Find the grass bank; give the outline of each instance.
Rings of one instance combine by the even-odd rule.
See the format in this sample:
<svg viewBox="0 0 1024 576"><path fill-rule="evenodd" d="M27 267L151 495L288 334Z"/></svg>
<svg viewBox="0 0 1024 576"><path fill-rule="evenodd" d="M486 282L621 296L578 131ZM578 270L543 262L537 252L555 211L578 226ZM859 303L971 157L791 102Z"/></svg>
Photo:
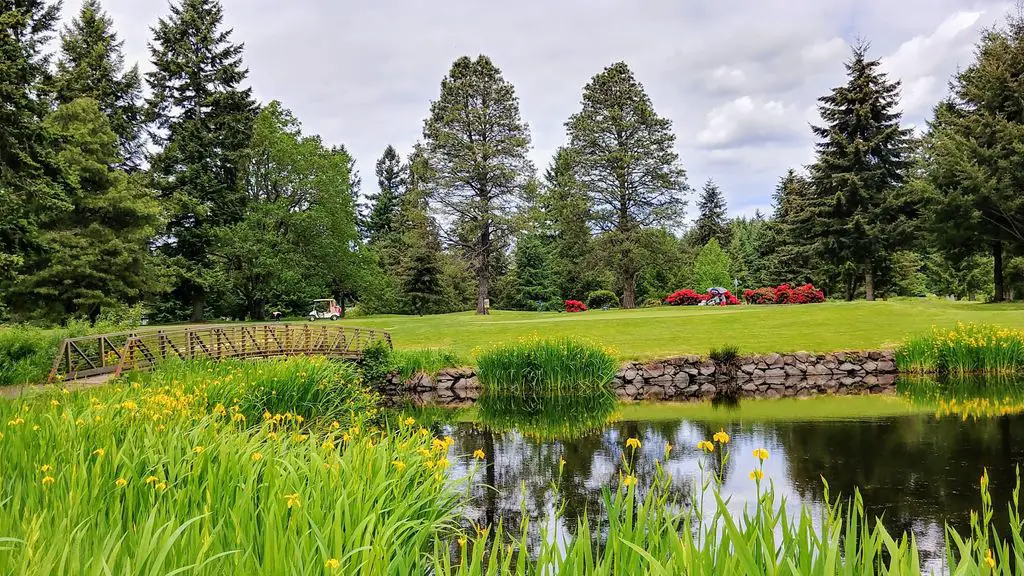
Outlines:
<svg viewBox="0 0 1024 576"><path fill-rule="evenodd" d="M621 360L658 358L681 354L705 354L712 348L735 345L741 353L765 353L803 350L817 352L895 348L906 336L930 331L933 326L952 327L959 322L987 323L1024 330L1024 304L986 304L924 299L895 299L878 302L839 302L802 306L665 307L634 310L593 310L580 314L495 311L484 317L466 313L419 317L395 316L377 316L344 320L348 324L391 331L397 349L448 348L464 361L471 361L475 351L498 343L509 342L534 335L550 338L577 336L609 346Z"/></svg>

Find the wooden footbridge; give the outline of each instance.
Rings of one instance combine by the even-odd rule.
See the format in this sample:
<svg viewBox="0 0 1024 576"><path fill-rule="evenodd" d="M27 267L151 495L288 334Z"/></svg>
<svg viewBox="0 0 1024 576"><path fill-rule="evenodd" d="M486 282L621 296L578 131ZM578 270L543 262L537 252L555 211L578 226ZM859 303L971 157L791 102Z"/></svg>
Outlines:
<svg viewBox="0 0 1024 576"><path fill-rule="evenodd" d="M95 335L64 339L49 374L48 383L106 376L118 376L126 371L149 370L169 359L193 360L206 359L217 361L234 358L268 358L306 355L355 360L359 360L368 346L380 341L392 348L391 336L388 332L326 324L248 324L173 327Z"/></svg>

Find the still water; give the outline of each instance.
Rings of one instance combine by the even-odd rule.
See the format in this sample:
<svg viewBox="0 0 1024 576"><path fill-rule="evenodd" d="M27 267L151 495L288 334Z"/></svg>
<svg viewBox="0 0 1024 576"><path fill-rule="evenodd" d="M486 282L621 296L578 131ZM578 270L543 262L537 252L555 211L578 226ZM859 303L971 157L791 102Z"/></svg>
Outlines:
<svg viewBox="0 0 1024 576"><path fill-rule="evenodd" d="M1015 470L1024 457L1024 404L1005 393L1005 383L991 384L989 396L963 395L961 388L974 392L987 388L961 383L944 388L903 386L902 396L748 401L730 406L645 404L618 406L582 399L583 408L567 399L502 409L501 404L472 409L442 427L454 437L453 455L483 450L487 458L479 464L468 458L456 460L456 474L474 473L473 503L467 512L478 524L493 524L500 518L515 531L523 513L561 534L571 534L585 511L591 520L601 517L602 488L618 486L627 439L639 438L643 446L634 455L633 470L642 490L655 475L656 460L673 476L673 488L681 502L687 502L697 483L702 455L695 446L721 429L730 434L730 457L723 470L723 494L731 497L730 507L738 511L755 500L755 487L748 474L757 465L752 450L765 447L771 454L763 469L793 513L801 504L820 512L824 499L823 478L829 482L831 498L850 497L858 487L870 514L881 515L889 531L914 533L926 564L944 555L944 523L948 523L964 534L969 530L970 511L980 508L979 478L984 468L989 471L997 521L1001 521L1016 481ZM564 501L564 514L555 526L555 508ZM666 460L666 444L674 446Z"/></svg>

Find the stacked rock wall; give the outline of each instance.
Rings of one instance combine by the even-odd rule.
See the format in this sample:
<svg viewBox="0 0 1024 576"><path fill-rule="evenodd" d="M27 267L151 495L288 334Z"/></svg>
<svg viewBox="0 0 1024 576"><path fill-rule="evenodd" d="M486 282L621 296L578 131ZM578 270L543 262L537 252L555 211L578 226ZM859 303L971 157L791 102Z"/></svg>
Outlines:
<svg viewBox="0 0 1024 576"><path fill-rule="evenodd" d="M622 365L611 383L619 398L626 400L686 400L707 399L722 396L775 398L824 394L862 394L891 392L894 388L897 372L892 351L870 351L815 354L805 352L744 356L727 363L719 363L696 356L683 356L647 362L629 362ZM422 373L405 382L396 374L392 376L381 392L390 397L412 395L417 401L447 404L475 401L483 391L472 368L443 369L435 378Z"/></svg>

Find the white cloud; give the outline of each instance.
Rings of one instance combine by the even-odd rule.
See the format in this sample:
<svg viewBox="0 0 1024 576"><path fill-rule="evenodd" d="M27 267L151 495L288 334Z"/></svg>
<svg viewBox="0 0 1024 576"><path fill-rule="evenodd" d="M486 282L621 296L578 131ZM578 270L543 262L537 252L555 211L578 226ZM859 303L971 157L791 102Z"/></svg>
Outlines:
<svg viewBox="0 0 1024 576"><path fill-rule="evenodd" d="M791 0L783 2L648 0L641 10L612 0L530 0L482 5L474 0L389 0L301 0L224 0L225 25L234 29L233 40L246 43L245 60L256 95L262 100L279 99L298 116L307 131L318 133L330 144L344 143L355 154L367 192L372 191L374 162L388 143L406 152L420 136L430 101L438 96L440 81L456 56L487 53L516 87L523 117L532 126L534 164L543 169L554 149L565 142L564 120L578 109L582 86L606 65L624 59L650 94L656 110L673 121L683 162L694 185L714 176L736 210L766 204L779 176L789 167L803 165L813 154L813 138L807 122L816 118L815 99L843 81L848 45L860 37L868 38L890 73L903 79L907 123L921 124L958 65L966 65L979 28L1003 16L1008 0ZM167 10L168 0L102 0L125 43L129 59L147 66L149 29ZM65 0L65 17L78 10L81 0Z"/></svg>

